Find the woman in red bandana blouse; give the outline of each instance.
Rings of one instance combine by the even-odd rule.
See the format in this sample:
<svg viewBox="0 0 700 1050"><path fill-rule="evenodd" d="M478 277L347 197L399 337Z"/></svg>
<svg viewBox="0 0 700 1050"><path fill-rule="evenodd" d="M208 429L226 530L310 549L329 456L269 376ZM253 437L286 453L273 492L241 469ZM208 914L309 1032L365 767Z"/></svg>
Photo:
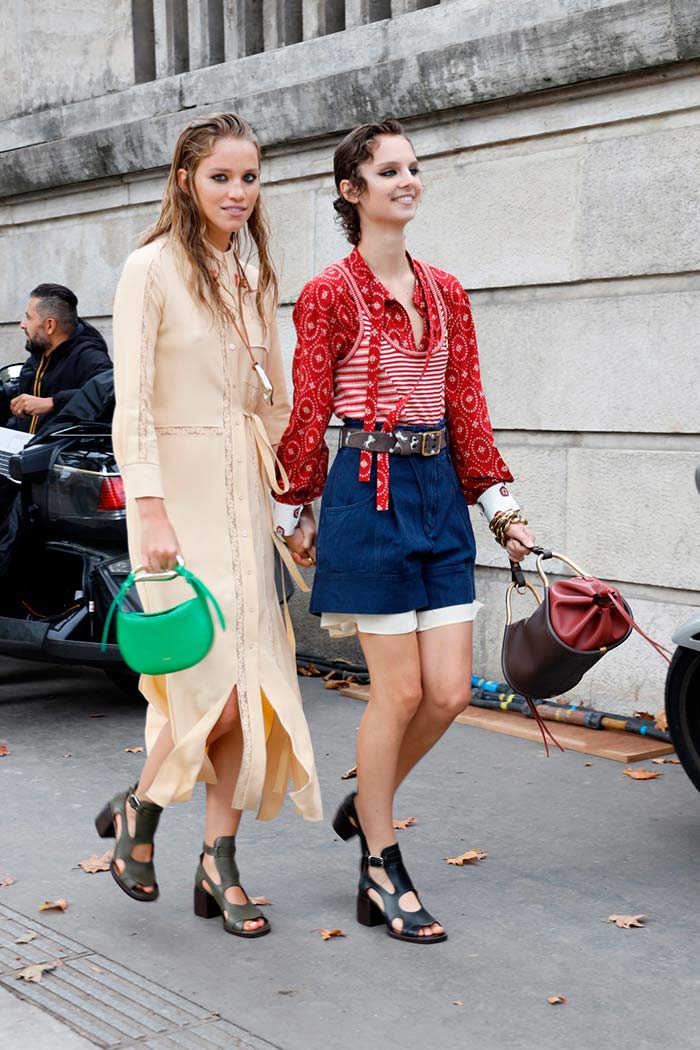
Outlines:
<svg viewBox="0 0 700 1050"><path fill-rule="evenodd" d="M392 803L396 788L469 702L473 619L479 607L474 594L475 545L467 505L477 503L504 542L510 559L521 561L535 541L506 486L513 479L495 446L480 378L477 348L469 301L457 278L407 255L403 230L416 213L421 194L417 160L400 124L392 120L355 128L335 151L336 208L353 252L305 285L294 312L298 340L294 361L294 407L277 454L289 478L289 489L277 504L276 523L300 564L317 564L310 607L333 636L358 631L371 679L371 697L360 726L357 744L358 791L343 801L332 825L343 840L358 835L363 853L356 916L363 925L385 924L391 937L427 944L446 939L445 929L423 908L404 866L392 827ZM339 450L327 477L328 451L324 438L332 412L343 420ZM311 502L323 494L316 548Z"/></svg>

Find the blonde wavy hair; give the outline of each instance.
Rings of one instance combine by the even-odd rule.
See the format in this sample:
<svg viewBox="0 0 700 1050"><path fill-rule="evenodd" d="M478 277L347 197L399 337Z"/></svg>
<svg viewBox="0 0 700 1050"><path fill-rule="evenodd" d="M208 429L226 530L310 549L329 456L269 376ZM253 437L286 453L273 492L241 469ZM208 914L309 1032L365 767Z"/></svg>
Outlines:
<svg viewBox="0 0 700 1050"><path fill-rule="evenodd" d="M205 235L205 224L194 187L194 176L200 162L211 153L217 140L227 137L239 138L254 144L260 160L260 146L251 126L244 118L234 113L219 112L195 118L184 127L177 141L163 197L160 215L154 225L143 234L140 242L143 246L164 235L172 237L183 250L192 267L194 280L194 291L198 299L210 309L216 319L238 326L237 319L224 297L218 278L217 260ZM239 316L242 321L242 295L249 287L245 272L245 266L256 249L259 273L256 295L256 306L263 325L273 316L278 300L278 280L269 252L269 225L261 194L259 196L245 227L231 237L239 279L237 283ZM180 168L187 172L187 191L183 190L178 183L177 173Z"/></svg>

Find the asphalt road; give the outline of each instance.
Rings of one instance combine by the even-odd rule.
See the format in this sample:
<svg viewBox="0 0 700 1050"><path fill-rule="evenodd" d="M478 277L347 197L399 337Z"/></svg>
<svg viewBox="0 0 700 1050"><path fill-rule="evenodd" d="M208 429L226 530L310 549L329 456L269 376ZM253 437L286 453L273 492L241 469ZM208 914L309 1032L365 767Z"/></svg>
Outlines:
<svg viewBox="0 0 700 1050"><path fill-rule="evenodd" d="M369 1047L414 1050L472 1047L489 1050L595 1050L604 1045L626 1050L698 1048L700 978L697 965L700 798L678 766L644 767L664 772L656 781L634 782L623 776L620 764L571 752L546 759L540 745L456 724L402 790L394 816L416 818L416 825L398 834L408 867L428 906L450 930L446 944L419 947L395 942L380 928L360 928L353 919L358 847L338 841L327 823L304 824L287 804L279 821L263 824L246 817L239 839L239 860L247 891L269 897L273 935L249 943L223 934L219 920L206 922L191 914L191 889L201 838L204 791L164 814L155 851L162 898L154 905L135 904L119 891L108 874L83 874L77 861L105 848L91 822L104 801L136 778L142 756L123 750L142 743L142 706L121 697L102 675L0 661L0 736L11 752L0 760L2 815L0 874L12 874L17 883L0 889L0 903L184 999L248 1035L216 1045L277 1047L283 1050L352 1050ZM302 680L328 817L346 790L338 775L353 763L354 736L364 705L324 690L318 679ZM610 914L648 914L646 928L624 930L604 921ZM470 848L486 849L489 857L476 866L456 867L444 861ZM35 1022L61 970L31 988L46 999L32 1009ZM173 1039L125 1041L118 1046L204 1046ZM69 900L68 912L37 912L39 902L60 896ZM0 1040L5 1050L42 1049L26 1028L28 1042ZM343 929L347 936L323 942L320 927ZM47 1023L45 1046L58 1047L55 1022ZM78 1046L73 1033L62 1025L67 1047ZM548 996L567 996L569 1004L550 1006Z"/></svg>

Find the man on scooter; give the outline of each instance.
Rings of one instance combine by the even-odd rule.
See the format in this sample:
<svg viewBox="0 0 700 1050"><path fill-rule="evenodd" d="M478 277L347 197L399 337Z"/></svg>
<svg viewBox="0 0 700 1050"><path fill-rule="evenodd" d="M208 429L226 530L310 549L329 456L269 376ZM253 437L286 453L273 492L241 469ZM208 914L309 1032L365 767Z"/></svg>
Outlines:
<svg viewBox="0 0 700 1050"><path fill-rule="evenodd" d="M32 291L20 326L26 337L26 349L30 355L22 370L19 381L19 393L10 404L11 420L5 425L34 434L39 433L51 419L90 378L112 367L104 338L93 326L77 316L77 296L64 285L45 283L39 285Z"/></svg>

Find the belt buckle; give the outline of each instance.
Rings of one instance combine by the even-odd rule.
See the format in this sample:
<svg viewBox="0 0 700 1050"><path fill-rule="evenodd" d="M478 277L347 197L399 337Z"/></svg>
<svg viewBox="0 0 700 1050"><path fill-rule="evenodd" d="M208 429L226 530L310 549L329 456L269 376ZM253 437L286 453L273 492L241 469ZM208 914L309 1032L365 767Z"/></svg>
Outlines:
<svg viewBox="0 0 700 1050"><path fill-rule="evenodd" d="M439 454L441 441L442 430L425 431L421 436L421 456L433 456ZM433 444L430 449L426 449L426 439L433 439Z"/></svg>

